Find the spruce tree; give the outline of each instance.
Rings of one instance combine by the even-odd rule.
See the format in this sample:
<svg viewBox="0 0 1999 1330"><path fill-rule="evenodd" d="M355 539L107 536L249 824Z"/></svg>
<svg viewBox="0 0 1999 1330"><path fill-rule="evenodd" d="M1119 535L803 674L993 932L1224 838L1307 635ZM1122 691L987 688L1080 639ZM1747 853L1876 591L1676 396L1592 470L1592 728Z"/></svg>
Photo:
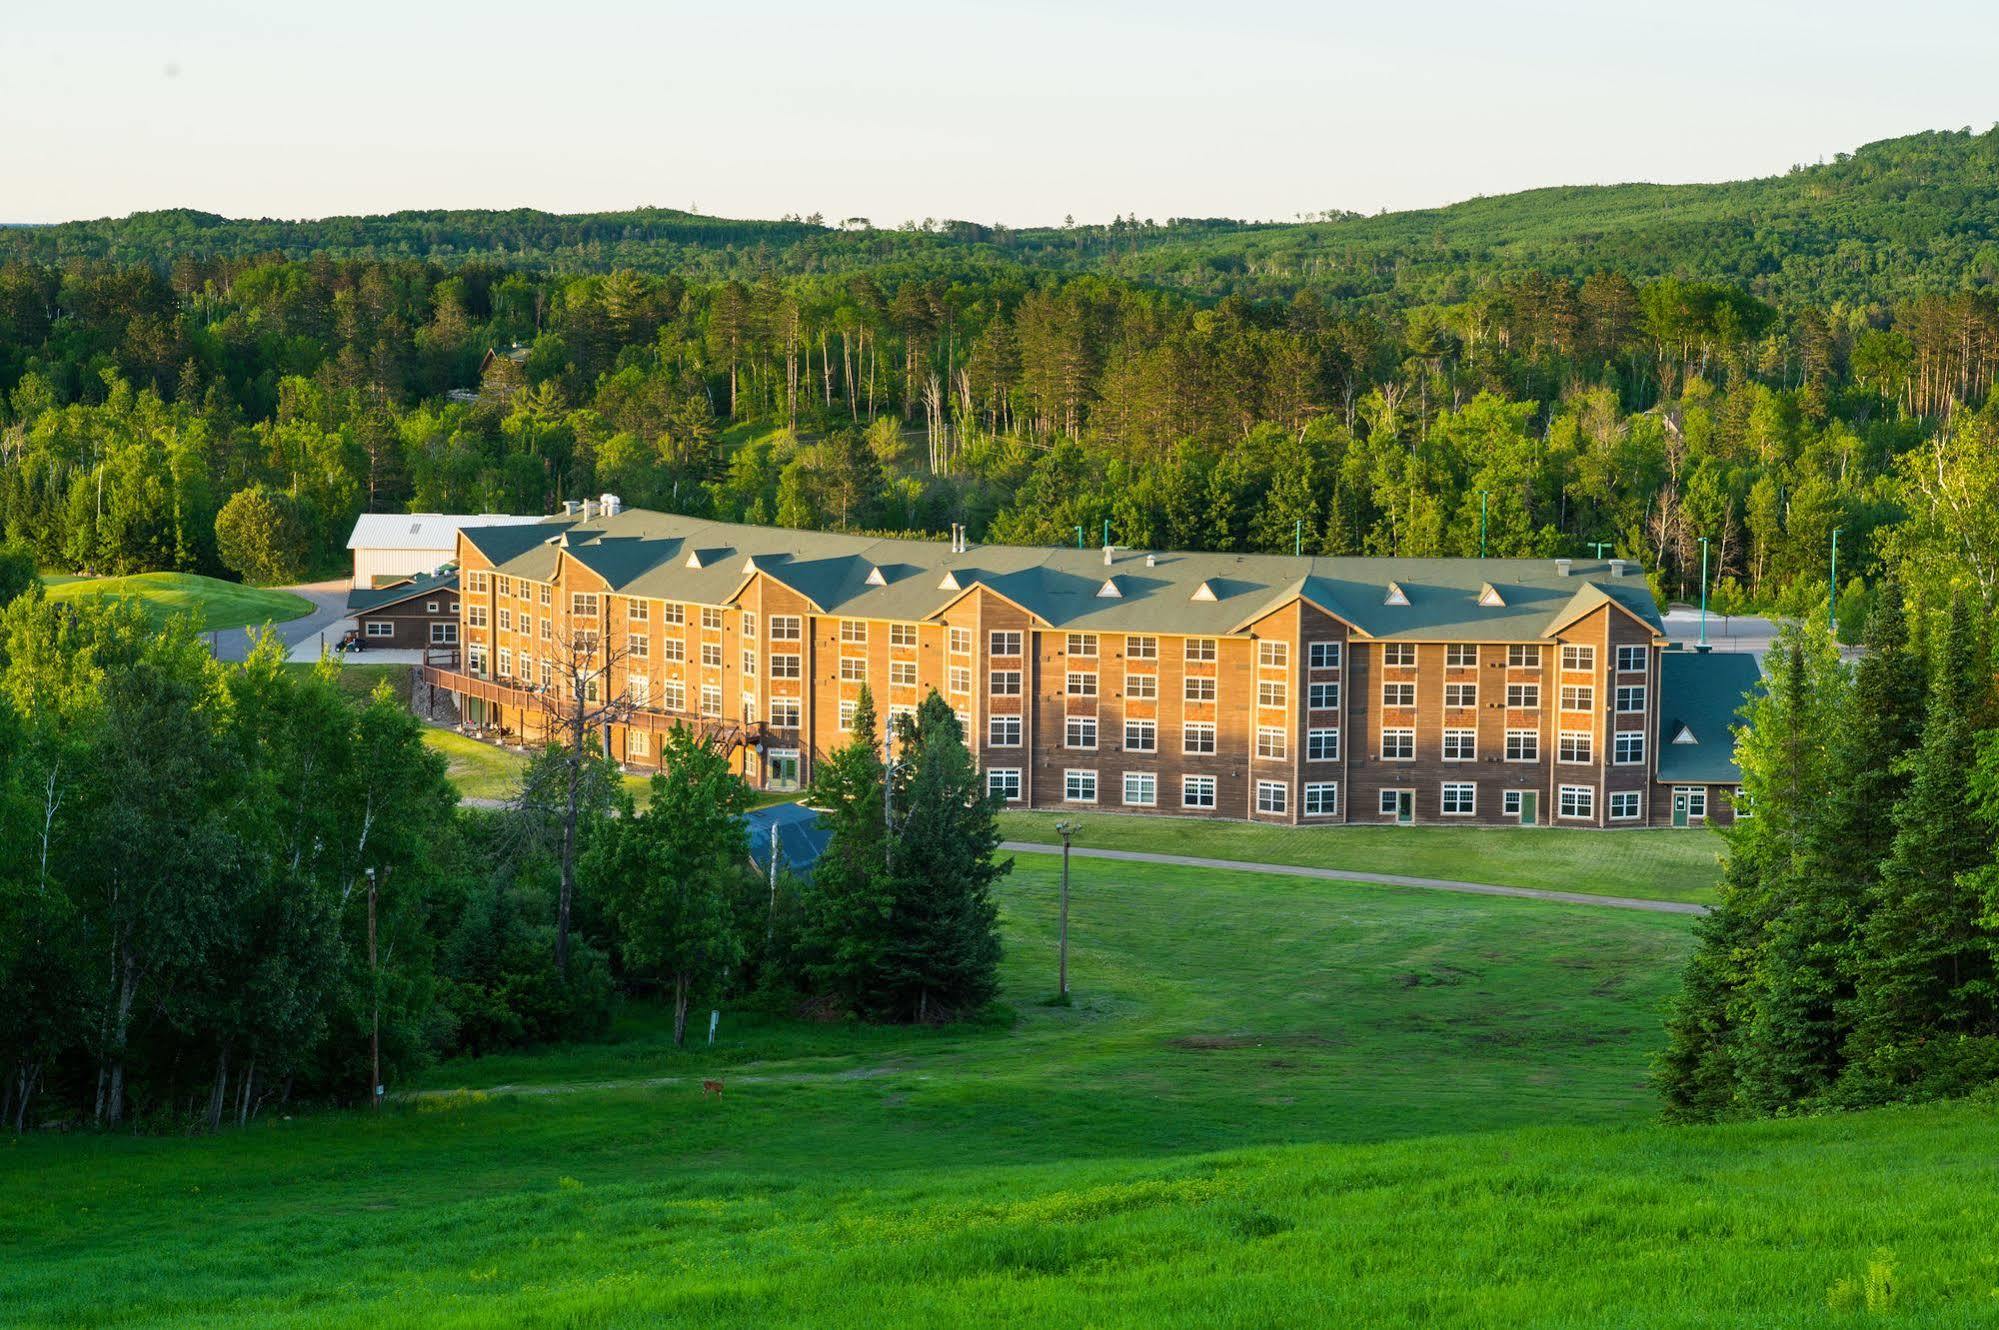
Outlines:
<svg viewBox="0 0 1999 1330"><path fill-rule="evenodd" d="M1954 1035L1991 1035L1994 1025L1993 962L1977 875L1993 858L1993 830L1972 808L1967 778L1975 766L1978 732L1991 716L1991 668L1980 610L1962 592L1954 599L1940 634L1933 635L1933 659L1921 743L1907 761L1908 789L1894 813L1896 831L1887 861L1872 892L1858 960L1854 1031L1848 1042L1849 1068L1840 1088L1845 1101L1860 1104L1957 1090L1965 1069L1954 1062L1965 1050Z"/></svg>
<svg viewBox="0 0 1999 1330"><path fill-rule="evenodd" d="M821 810L831 838L813 867L804 942L808 971L815 984L851 1009L866 1008L877 983L890 913L890 896L885 872L884 765L878 743L877 720L871 693L864 686L859 693L849 741L816 766L809 801Z"/></svg>
<svg viewBox="0 0 1999 1330"><path fill-rule="evenodd" d="M891 929L882 959L881 994L889 1014L921 1022L951 1018L977 1009L996 996L1001 949L992 886L1012 868L1012 860L995 861L1000 841L996 801L987 794L950 706L933 690L912 724L905 722L900 732L904 755L894 774L895 825L886 876L892 900Z"/></svg>

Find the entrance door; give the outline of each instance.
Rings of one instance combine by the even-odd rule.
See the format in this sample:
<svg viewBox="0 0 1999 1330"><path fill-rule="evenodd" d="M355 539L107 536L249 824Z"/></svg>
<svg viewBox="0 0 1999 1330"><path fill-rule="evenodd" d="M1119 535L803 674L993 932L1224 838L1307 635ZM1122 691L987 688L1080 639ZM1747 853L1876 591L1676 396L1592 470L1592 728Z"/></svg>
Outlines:
<svg viewBox="0 0 1999 1330"><path fill-rule="evenodd" d="M1672 825L1677 828L1685 828L1689 826L1690 791L1675 787L1672 798Z"/></svg>
<svg viewBox="0 0 1999 1330"><path fill-rule="evenodd" d="M1524 826L1534 826L1537 822L1538 791L1522 791L1520 797L1520 824Z"/></svg>
<svg viewBox="0 0 1999 1330"><path fill-rule="evenodd" d="M1399 825L1410 825L1413 821L1413 792L1405 790L1396 792L1396 820Z"/></svg>
<svg viewBox="0 0 1999 1330"><path fill-rule="evenodd" d="M800 781L800 759L797 750L775 750L768 755L766 761L766 788L777 791L789 792L798 790Z"/></svg>

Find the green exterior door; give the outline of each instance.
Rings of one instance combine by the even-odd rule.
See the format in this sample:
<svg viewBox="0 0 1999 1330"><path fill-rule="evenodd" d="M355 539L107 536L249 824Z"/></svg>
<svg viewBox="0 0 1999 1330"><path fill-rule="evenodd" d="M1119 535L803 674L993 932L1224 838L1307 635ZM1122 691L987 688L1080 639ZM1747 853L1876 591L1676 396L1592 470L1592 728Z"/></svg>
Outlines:
<svg viewBox="0 0 1999 1330"><path fill-rule="evenodd" d="M1677 828L1685 828L1689 826L1689 794L1686 790L1677 788L1673 791L1672 808L1672 825Z"/></svg>
<svg viewBox="0 0 1999 1330"><path fill-rule="evenodd" d="M1522 791L1520 798L1520 824L1524 826L1532 826L1537 824L1537 811L1538 793L1534 791Z"/></svg>
<svg viewBox="0 0 1999 1330"><path fill-rule="evenodd" d="M1413 821L1413 791L1400 791L1397 793L1396 818L1398 825L1410 825Z"/></svg>

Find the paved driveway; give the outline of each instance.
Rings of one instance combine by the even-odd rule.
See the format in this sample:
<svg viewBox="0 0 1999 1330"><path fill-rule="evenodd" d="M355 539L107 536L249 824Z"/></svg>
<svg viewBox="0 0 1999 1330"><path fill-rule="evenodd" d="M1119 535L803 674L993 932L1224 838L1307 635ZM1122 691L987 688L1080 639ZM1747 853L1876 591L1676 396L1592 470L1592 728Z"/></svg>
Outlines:
<svg viewBox="0 0 1999 1330"><path fill-rule="evenodd" d="M298 585L282 588L313 602L313 612L300 618L276 625L276 630L289 649L292 658L313 661L319 657L322 635L327 648L337 644L342 628L338 627L347 617L346 600L350 587L348 578ZM231 629L209 634L216 656L223 661L240 661L246 658L252 642L249 629Z"/></svg>

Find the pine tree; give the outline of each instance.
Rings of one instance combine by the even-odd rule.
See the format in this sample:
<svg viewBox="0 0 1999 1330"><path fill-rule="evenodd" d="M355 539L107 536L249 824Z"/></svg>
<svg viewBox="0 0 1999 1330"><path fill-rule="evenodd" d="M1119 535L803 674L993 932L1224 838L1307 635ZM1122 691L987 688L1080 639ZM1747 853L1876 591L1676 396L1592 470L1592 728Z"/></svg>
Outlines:
<svg viewBox="0 0 1999 1330"><path fill-rule="evenodd" d="M1854 1033L1848 1042L1849 1069L1840 1089L1847 1102L1867 1103L1957 1089L1961 1069L1953 1063L1962 1046L1950 1035L1990 1035L1994 1026L1993 960L1975 875L1993 860L1993 830L1971 807L1967 779L1975 764L1978 730L1991 713L1991 668L1979 610L1960 592L1935 643L1921 744L1907 761L1908 791L1894 811L1895 837L1879 881L1873 889L1858 962Z"/></svg>
<svg viewBox="0 0 1999 1330"><path fill-rule="evenodd" d="M876 714L870 690L860 688L848 741L816 767L809 797L830 831L830 841L813 866L804 942L808 971L816 983L851 1009L867 1007L878 978L890 915L889 887L885 871L884 765L878 743Z"/></svg>
<svg viewBox="0 0 1999 1330"><path fill-rule="evenodd" d="M933 690L912 724L905 722L901 732L904 757L894 773L894 805L897 815L887 879L892 901L891 933L881 961L882 996L891 1014L924 1022L965 1014L989 1002L998 990L997 972L1001 951L992 886L1012 868L1012 860L995 861L1000 841L995 801L986 793L950 706Z"/></svg>

